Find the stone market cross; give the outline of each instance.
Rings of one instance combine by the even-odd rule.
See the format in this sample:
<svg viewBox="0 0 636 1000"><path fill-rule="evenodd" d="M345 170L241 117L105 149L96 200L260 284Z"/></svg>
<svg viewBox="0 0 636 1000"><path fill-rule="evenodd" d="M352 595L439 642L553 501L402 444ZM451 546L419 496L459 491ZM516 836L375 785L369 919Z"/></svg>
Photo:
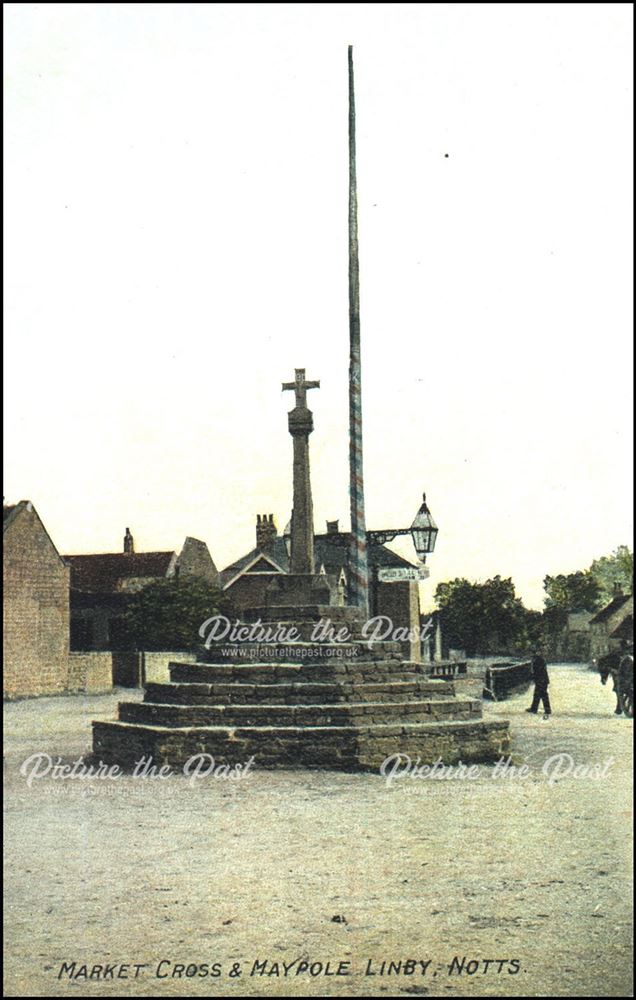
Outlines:
<svg viewBox="0 0 636 1000"><path fill-rule="evenodd" d="M241 766L250 758L262 767L381 771L386 760L395 754L429 765L499 761L510 754L509 723L500 718L483 720L481 697L456 693L452 682L427 676L427 666L409 658L411 646L393 638L369 642L363 631L368 612L368 566L363 487L357 213L355 174L355 116L352 51L349 47L349 129L350 175L349 222L351 547L347 573L350 585L350 605L342 605L337 584L332 588L326 573L315 573L314 538L308 443L314 420L306 402L306 392L321 383L305 380L305 369L295 369L295 380L281 387L295 392L295 406L287 415L293 442L293 506L289 573L270 573L262 606L243 609L244 622L276 627L282 623L297 628L300 640L207 643L196 662L170 662L170 682L146 682L144 701L119 702L118 720L93 722L93 752L96 760L134 771L142 755L157 765L183 769L201 751L222 765ZM314 636L315 625L324 628L325 620L350 634L347 643Z"/></svg>
<svg viewBox="0 0 636 1000"><path fill-rule="evenodd" d="M320 381L305 381L305 369L295 369L295 378L294 382L282 383L282 391L291 390L295 391L295 399L297 407L306 408L307 401L306 398L306 391L315 388L320 388Z"/></svg>
<svg viewBox="0 0 636 1000"><path fill-rule="evenodd" d="M320 387L320 381L305 381L305 368L296 368L294 382L282 383L282 391L294 390L296 406L288 414L289 431L293 438L293 503L291 533L290 574L310 575L315 574L313 510L310 476L308 436L313 430L313 416L306 403L306 390Z"/></svg>

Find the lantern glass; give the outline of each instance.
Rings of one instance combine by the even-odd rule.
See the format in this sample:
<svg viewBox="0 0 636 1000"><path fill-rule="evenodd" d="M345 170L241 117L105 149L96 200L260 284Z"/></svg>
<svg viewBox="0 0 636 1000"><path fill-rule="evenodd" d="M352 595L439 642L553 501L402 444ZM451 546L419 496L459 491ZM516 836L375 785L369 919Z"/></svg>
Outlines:
<svg viewBox="0 0 636 1000"><path fill-rule="evenodd" d="M423 502L411 526L411 533L415 549L421 561L425 561L426 555L434 551L438 530L426 503L426 496L424 493Z"/></svg>

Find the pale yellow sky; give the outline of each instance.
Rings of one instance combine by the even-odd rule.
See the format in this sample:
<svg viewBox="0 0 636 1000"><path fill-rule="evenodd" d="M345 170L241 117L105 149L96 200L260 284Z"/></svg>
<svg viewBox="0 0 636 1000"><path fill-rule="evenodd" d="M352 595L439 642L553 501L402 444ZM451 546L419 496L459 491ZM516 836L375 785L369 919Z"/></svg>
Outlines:
<svg viewBox="0 0 636 1000"><path fill-rule="evenodd" d="M5 4L5 400L5 497L32 499L61 552L118 550L127 524L141 549L178 548L186 534L204 538L220 568L252 547L256 512L273 512L282 528L291 504L291 446L281 385L300 366L323 386L309 395L316 428L311 441L316 527L333 517L348 525L346 44L354 43L358 110L364 433L368 527L409 526L425 489L441 532L423 593L427 602L440 579L512 576L527 605L541 607L543 575L579 569L631 538L631 105L631 4Z"/></svg>

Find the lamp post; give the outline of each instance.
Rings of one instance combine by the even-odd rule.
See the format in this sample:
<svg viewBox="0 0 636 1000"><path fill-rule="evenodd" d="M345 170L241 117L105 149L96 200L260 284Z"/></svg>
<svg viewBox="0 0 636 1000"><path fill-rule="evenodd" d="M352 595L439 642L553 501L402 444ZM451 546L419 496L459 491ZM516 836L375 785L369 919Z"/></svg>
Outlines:
<svg viewBox="0 0 636 1000"><path fill-rule="evenodd" d="M368 543L373 546L384 545L401 535L411 535L418 559L422 565L426 563L426 556L433 552L439 530L431 514L426 501L426 494L423 494L423 500L414 520L409 528L375 530L367 532ZM372 574L372 594L373 614L377 615L379 571L377 563L373 559Z"/></svg>

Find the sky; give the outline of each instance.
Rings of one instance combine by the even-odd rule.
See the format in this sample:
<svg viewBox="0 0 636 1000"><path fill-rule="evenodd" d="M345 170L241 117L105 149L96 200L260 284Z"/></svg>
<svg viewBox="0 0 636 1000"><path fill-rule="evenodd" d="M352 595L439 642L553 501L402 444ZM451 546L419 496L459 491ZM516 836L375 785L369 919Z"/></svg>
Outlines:
<svg viewBox="0 0 636 1000"><path fill-rule="evenodd" d="M179 549L187 534L204 539L220 569L253 547L256 513L273 513L281 529L290 517L292 465L286 414L292 401L280 388L300 366L322 386L307 397L316 422L310 445L316 530L331 518L348 528L347 44L354 44L357 115L364 447L367 528L409 527L425 491L440 532L421 599L430 607L436 583L459 576L477 580L509 575L528 607L542 607L544 575L578 570L631 539L632 4L48 4L5 3L5 501L32 500L61 553L119 551L128 525L139 550ZM414 559L408 538L396 548Z"/></svg>

